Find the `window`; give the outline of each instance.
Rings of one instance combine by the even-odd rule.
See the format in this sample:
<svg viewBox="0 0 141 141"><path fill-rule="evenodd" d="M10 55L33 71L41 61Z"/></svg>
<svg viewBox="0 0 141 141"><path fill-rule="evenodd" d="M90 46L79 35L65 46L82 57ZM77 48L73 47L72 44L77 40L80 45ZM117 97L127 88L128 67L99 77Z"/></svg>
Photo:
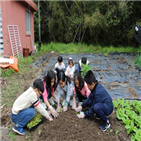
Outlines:
<svg viewBox="0 0 141 141"><path fill-rule="evenodd" d="M30 27L31 20L31 17L29 12L27 10L26 13L26 33L30 33L31 29L30 30L31 25Z"/></svg>

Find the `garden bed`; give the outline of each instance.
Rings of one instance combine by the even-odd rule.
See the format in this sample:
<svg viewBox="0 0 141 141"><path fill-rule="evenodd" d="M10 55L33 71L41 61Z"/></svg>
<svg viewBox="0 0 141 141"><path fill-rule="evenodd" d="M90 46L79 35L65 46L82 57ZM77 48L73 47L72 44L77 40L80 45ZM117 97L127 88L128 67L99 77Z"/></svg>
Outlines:
<svg viewBox="0 0 141 141"><path fill-rule="evenodd" d="M7 134L7 128L1 129L2 133L3 140L7 138L18 141L32 140L37 141L35 140L46 141L44 140L54 141L58 140L63 141L69 140L78 141L84 140L109 141L124 141L122 140L130 141L131 135L127 135L126 130L124 126L121 122L117 120L116 116L115 111L110 115L109 120L110 118L111 127L108 131L104 132L99 130L99 125L103 122L100 120L96 120L94 116L89 119L78 119L74 110L69 107L68 111L64 113L64 112L60 113L59 117L51 122L46 120L40 125L39 125L35 131L29 131L27 128L27 132L26 136L21 136L14 133L11 129L14 124L11 122L10 115L12 105L16 98L24 91L30 86L31 86L33 81L37 78L42 78L46 74L47 70L53 68L57 60L58 54L54 53L46 53L41 56L37 59L35 59L34 63L28 66L29 69L24 73L20 74L15 73L15 74L3 83L1 97L2 95L2 103L3 107L1 107L1 127L10 127ZM139 71L130 61L136 57L129 54L128 56L124 55L124 57L120 55L109 55L107 58L102 55L98 54L79 54L77 55L63 55L65 64L66 66L68 61L67 59L71 56L74 60L76 66L77 63L82 56L87 56L93 66L96 76L98 80L108 91L111 95L113 99L120 98L129 98L127 97L136 98L141 98L140 79L141 74Z"/></svg>

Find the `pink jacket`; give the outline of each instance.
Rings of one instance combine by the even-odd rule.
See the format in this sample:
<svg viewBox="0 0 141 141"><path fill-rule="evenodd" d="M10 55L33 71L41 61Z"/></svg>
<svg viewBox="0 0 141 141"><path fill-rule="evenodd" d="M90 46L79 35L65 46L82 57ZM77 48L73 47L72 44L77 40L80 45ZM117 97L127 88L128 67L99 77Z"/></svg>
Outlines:
<svg viewBox="0 0 141 141"><path fill-rule="evenodd" d="M44 84L44 92L42 93L44 101L47 101L48 95L46 88L46 82L43 81L43 78L42 80ZM54 88L52 86L51 91L51 96L54 92Z"/></svg>
<svg viewBox="0 0 141 141"><path fill-rule="evenodd" d="M89 91L91 90L89 90L87 85L85 81L84 83L84 86L81 90L81 91L78 89L83 96L87 95L85 96L87 96L87 99L91 92ZM75 95L76 93L75 87L74 86L73 91Z"/></svg>

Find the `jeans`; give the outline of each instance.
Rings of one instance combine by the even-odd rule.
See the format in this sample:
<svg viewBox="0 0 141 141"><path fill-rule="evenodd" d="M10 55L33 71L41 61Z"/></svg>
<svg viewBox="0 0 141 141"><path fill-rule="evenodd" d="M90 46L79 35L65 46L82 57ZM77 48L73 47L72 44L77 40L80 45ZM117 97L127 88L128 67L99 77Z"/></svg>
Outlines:
<svg viewBox="0 0 141 141"><path fill-rule="evenodd" d="M11 118L12 122L16 123L18 126L19 127L23 128L34 116L35 115L35 111L34 108L27 108L29 109L25 109L21 111L16 115L14 115L11 111Z"/></svg>

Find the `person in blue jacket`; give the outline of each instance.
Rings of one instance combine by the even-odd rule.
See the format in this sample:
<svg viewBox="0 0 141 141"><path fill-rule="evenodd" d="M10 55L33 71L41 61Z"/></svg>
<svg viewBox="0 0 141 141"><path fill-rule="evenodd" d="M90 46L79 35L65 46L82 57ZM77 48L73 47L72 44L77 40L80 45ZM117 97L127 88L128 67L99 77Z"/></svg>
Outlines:
<svg viewBox="0 0 141 141"><path fill-rule="evenodd" d="M84 78L84 80L87 84L89 89L91 92L89 96L82 104L82 105L77 108L76 111L81 113L78 116L78 118L88 118L94 115L94 112L96 115L97 120L99 117L103 122L103 124L98 127L103 131L105 131L110 127L110 123L108 118L106 117L109 116L113 111L113 104L111 96L109 94L103 86L96 80L95 76L91 70L87 72ZM91 107L89 109L89 111L83 112L79 112L82 110L87 107Z"/></svg>

